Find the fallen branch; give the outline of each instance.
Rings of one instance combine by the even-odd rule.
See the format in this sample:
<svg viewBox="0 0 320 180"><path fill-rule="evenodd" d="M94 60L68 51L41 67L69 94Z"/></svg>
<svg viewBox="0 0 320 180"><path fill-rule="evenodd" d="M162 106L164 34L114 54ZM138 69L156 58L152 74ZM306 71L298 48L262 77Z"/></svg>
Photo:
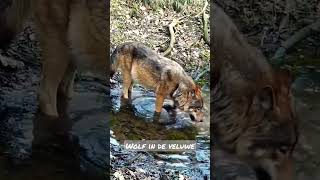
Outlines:
<svg viewBox="0 0 320 180"><path fill-rule="evenodd" d="M175 43L175 38L174 27L178 24L182 22L182 21L174 19L170 24L169 26L170 38L170 43L167 49L164 51L163 56L165 56L169 55L172 50Z"/></svg>
<svg viewBox="0 0 320 180"><path fill-rule="evenodd" d="M280 63L281 59L286 53L286 51L292 47L298 42L302 40L311 34L315 31L320 31L320 19L317 20L317 21L301 29L297 32L292 35L292 36L282 43L280 47L277 50L271 60L277 63Z"/></svg>

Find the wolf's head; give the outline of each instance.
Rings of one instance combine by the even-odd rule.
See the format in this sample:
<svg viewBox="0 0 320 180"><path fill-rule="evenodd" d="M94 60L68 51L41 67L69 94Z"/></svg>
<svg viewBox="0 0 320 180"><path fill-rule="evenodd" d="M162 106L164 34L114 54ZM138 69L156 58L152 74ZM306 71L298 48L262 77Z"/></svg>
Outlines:
<svg viewBox="0 0 320 180"><path fill-rule="evenodd" d="M255 95L253 95L251 104L244 122L241 123L246 126L244 131L239 136L237 146L237 152L241 155L251 157L257 161L252 163L258 167L260 167L268 173L272 180L289 179L293 173L293 159L292 154L297 142L299 134L298 129L298 118L296 114L293 96L291 93L291 75L286 71L280 71L274 72L274 82L270 86L266 86L257 89ZM239 127L240 130L241 125Z"/></svg>
<svg viewBox="0 0 320 180"><path fill-rule="evenodd" d="M175 106L179 108L181 110L189 113L191 120L198 122L202 122L204 118L203 105L203 99L201 93L201 89L199 86L195 85L192 89L184 88L179 87L174 93L173 96L175 102Z"/></svg>

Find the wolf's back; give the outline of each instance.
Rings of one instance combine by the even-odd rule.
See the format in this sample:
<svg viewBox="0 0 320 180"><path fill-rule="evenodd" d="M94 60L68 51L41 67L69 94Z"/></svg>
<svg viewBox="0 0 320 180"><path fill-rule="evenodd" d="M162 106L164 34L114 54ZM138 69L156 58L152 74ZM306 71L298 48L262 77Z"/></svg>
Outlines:
<svg viewBox="0 0 320 180"><path fill-rule="evenodd" d="M22 31L25 20L29 17L30 13L31 5L31 0L1 0L0 3L0 49L5 48L6 48L19 32Z"/></svg>

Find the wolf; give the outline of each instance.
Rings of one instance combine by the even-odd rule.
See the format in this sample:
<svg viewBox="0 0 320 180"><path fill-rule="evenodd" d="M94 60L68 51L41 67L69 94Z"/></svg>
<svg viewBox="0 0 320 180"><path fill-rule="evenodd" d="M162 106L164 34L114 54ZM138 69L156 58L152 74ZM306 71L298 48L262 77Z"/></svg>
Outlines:
<svg viewBox="0 0 320 180"><path fill-rule="evenodd" d="M77 70L89 70L108 81L108 74L107 72L109 65L107 50L107 46L109 38L107 29L109 22L108 14L109 10L109 5L108 1L102 0L13 0L7 2L8 6L4 11L0 13L0 47L7 47L13 38L21 31L26 20L32 18L34 21L36 34L39 41L42 52L42 77L40 82L39 99L39 107L41 112L49 116L55 117L59 116L57 109L57 96L61 97L70 98L72 94L75 74Z"/></svg>
<svg viewBox="0 0 320 180"><path fill-rule="evenodd" d="M292 155L298 140L299 135L298 126L298 119L295 108L293 94L292 96L291 85L293 78L290 72L272 67L260 51L256 48L249 45L229 16L224 13L222 9L213 3L213 25L214 39L213 43L214 63L212 82L211 106L212 110L211 112L213 131L217 146L228 152L235 154L241 159L250 164L256 171L258 175L264 172L264 175L273 180L292 180L294 176L294 161Z"/></svg>
<svg viewBox="0 0 320 180"><path fill-rule="evenodd" d="M176 61L174 61L160 55L151 49L141 43L135 42L127 42L116 47L111 56L111 77L118 69L121 72L123 81L123 98L127 99L131 98L131 94L133 83L137 82L146 88L154 90L156 94L155 110L155 114L159 114L161 112L165 98L168 97L174 100L174 106L184 111L189 113L191 119L197 121L202 121L204 116L203 109L203 101L201 93L201 89Z"/></svg>

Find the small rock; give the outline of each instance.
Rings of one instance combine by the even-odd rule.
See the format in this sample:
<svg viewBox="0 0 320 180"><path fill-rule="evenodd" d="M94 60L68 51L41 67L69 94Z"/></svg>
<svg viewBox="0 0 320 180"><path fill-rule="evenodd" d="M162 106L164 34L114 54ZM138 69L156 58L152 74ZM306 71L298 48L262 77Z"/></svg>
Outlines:
<svg viewBox="0 0 320 180"><path fill-rule="evenodd" d="M110 144L112 144L116 146L119 146L119 143L117 142L118 141L113 138L110 138Z"/></svg>
<svg viewBox="0 0 320 180"><path fill-rule="evenodd" d="M125 179L121 172L119 171L116 172L112 175L116 178L118 178L118 180L125 180Z"/></svg>

